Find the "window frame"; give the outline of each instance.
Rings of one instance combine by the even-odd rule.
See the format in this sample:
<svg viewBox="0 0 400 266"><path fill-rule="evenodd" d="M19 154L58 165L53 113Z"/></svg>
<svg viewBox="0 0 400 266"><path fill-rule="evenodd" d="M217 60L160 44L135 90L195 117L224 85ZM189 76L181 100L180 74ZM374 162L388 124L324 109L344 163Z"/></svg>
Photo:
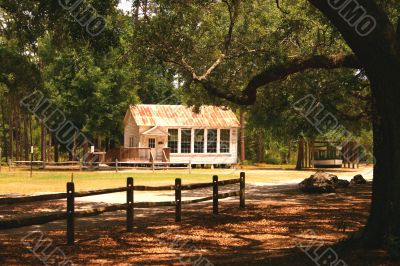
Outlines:
<svg viewBox="0 0 400 266"><path fill-rule="evenodd" d="M153 148L151 149L156 148L156 139L154 138L149 138L148 141L148 148ZM152 142L153 140L154 142L155 143ZM153 146L155 147L152 147Z"/></svg>
<svg viewBox="0 0 400 266"><path fill-rule="evenodd" d="M179 152L179 130L174 128L170 128L172 129L168 129L168 144L167 142L168 148L169 148L171 153L176 154ZM175 131L176 129L176 140L173 140L169 137L173 136L169 133L172 131ZM172 147L171 143L175 143L174 144L175 147Z"/></svg>
<svg viewBox="0 0 400 266"><path fill-rule="evenodd" d="M231 129L220 129L220 137L219 141L220 145L219 152L222 154L229 154L231 151L230 143L231 141ZM228 140L224 140L222 139L223 135L222 132L226 132L224 131L228 131Z"/></svg>
<svg viewBox="0 0 400 266"><path fill-rule="evenodd" d="M135 136L131 135L133 136L129 136L129 142L128 146L129 148L133 148L134 146L135 140Z"/></svg>
<svg viewBox="0 0 400 266"><path fill-rule="evenodd" d="M194 134L193 138L194 144L194 153L199 154L204 154L205 146L205 129L194 129ZM196 138L199 137L197 136L202 137L202 141L197 141ZM198 132L201 132L202 130L202 134L198 134ZM200 147L197 146L200 145Z"/></svg>
<svg viewBox="0 0 400 266"><path fill-rule="evenodd" d="M185 129L181 129L181 135L180 142L181 154L191 154L192 152L191 148L192 136L192 129L187 129L187 128ZM190 135L183 133L185 132L190 132ZM184 137L186 137L189 136L189 139L184 139ZM188 146L186 145L189 144Z"/></svg>
<svg viewBox="0 0 400 266"><path fill-rule="evenodd" d="M218 150L217 146L218 142L218 129L207 129L207 146L206 153L212 154L216 154ZM209 136L210 131L215 131L214 137L215 139L211 141L210 140L210 134ZM211 143L215 144L212 146L214 146L212 151L210 151Z"/></svg>

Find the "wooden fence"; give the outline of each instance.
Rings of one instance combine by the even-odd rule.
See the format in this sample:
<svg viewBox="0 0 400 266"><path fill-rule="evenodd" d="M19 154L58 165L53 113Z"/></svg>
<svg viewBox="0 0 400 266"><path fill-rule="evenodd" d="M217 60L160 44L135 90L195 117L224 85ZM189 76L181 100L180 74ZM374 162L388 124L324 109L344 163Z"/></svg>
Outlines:
<svg viewBox="0 0 400 266"><path fill-rule="evenodd" d="M50 170L87 170L91 171L98 170L106 170L110 171L114 170L117 172L122 170L137 169L145 169L154 171L159 170L187 169L190 174L192 171L192 166L191 162L178 164L169 162L122 162L117 160L113 161L103 162L82 162L78 161L58 162L29 161L13 161L9 160L8 165L9 171L15 171L16 168L24 169L37 170L41 170L45 169ZM183 165L181 166L175 166L177 165Z"/></svg>
<svg viewBox="0 0 400 266"><path fill-rule="evenodd" d="M66 212L54 212L46 214L15 219L0 220L0 230L9 229L27 226L43 224L59 220L67 219L67 242L70 246L74 244L74 230L75 218L95 216L107 212L112 212L122 210L126 210L126 228L128 232L132 232L134 221L134 208L148 208L168 206L175 207L175 221L180 223L182 214L182 205L198 203L212 200L213 214L218 214L218 201L221 199L239 196L239 209L245 209L245 173L242 172L239 179L235 179L219 181L217 176L213 176L213 181L209 183L199 183L183 185L181 179L177 178L174 185L153 187L149 186L134 186L134 179L131 177L127 178L127 186L123 187L81 192L75 192L75 186L73 182L67 182L67 193L61 193L23 197L11 198L0 198L0 205L10 205L63 199L67 199L67 205ZM75 211L75 198L114 193L126 191L126 204L119 204L79 211ZM134 202L134 191L175 191L175 200L162 202ZM191 200L182 201L182 191L198 189L212 187L212 196ZM239 183L241 188L237 191L219 194L219 187Z"/></svg>

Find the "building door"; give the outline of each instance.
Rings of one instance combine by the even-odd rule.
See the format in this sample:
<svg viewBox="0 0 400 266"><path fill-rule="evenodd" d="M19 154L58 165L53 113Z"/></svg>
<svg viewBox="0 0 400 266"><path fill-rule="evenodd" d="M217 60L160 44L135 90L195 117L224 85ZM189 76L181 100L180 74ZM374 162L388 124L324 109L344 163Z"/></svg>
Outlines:
<svg viewBox="0 0 400 266"><path fill-rule="evenodd" d="M156 158L156 139L154 138L149 138L148 141L148 148L150 148L154 159Z"/></svg>

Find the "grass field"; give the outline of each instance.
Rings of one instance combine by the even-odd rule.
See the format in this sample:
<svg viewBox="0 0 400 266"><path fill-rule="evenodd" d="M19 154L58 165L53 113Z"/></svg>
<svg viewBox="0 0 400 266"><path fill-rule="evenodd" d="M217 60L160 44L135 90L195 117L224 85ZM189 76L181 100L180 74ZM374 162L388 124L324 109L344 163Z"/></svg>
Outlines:
<svg viewBox="0 0 400 266"><path fill-rule="evenodd" d="M155 186L160 185L173 185L175 178L182 178L182 183L211 182L213 175L218 175L221 180L225 179L238 178L241 171L246 171L246 182L275 183L290 182L305 178L316 171L314 170L299 171L289 170L280 170L275 168L265 169L247 169L243 170L235 169L193 169L190 175L187 170L166 170L153 172L148 170L138 170L126 171L117 173L113 172L67 172L43 171L34 171L31 179L29 171L19 170L9 172L7 168L4 168L0 174L0 194L30 194L44 192L62 192L65 190L66 182L70 181L73 173L75 185L77 191L125 186L127 177L134 176L135 184ZM340 177L341 175L350 176L367 168L360 169L348 169L336 170L336 174Z"/></svg>

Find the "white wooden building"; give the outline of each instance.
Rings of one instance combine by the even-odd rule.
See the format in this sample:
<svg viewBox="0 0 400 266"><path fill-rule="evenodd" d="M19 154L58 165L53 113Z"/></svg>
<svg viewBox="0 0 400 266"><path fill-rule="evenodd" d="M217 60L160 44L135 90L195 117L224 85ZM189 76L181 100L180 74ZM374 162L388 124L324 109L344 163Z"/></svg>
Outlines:
<svg viewBox="0 0 400 266"><path fill-rule="evenodd" d="M125 116L124 121L124 149L120 153L119 160L127 162L150 161L161 162L203 164L217 165L218 164L233 164L237 163L238 157L238 131L240 124L236 116L230 109L212 106L201 106L199 113L195 113L192 109L182 105L137 105L130 107Z"/></svg>

